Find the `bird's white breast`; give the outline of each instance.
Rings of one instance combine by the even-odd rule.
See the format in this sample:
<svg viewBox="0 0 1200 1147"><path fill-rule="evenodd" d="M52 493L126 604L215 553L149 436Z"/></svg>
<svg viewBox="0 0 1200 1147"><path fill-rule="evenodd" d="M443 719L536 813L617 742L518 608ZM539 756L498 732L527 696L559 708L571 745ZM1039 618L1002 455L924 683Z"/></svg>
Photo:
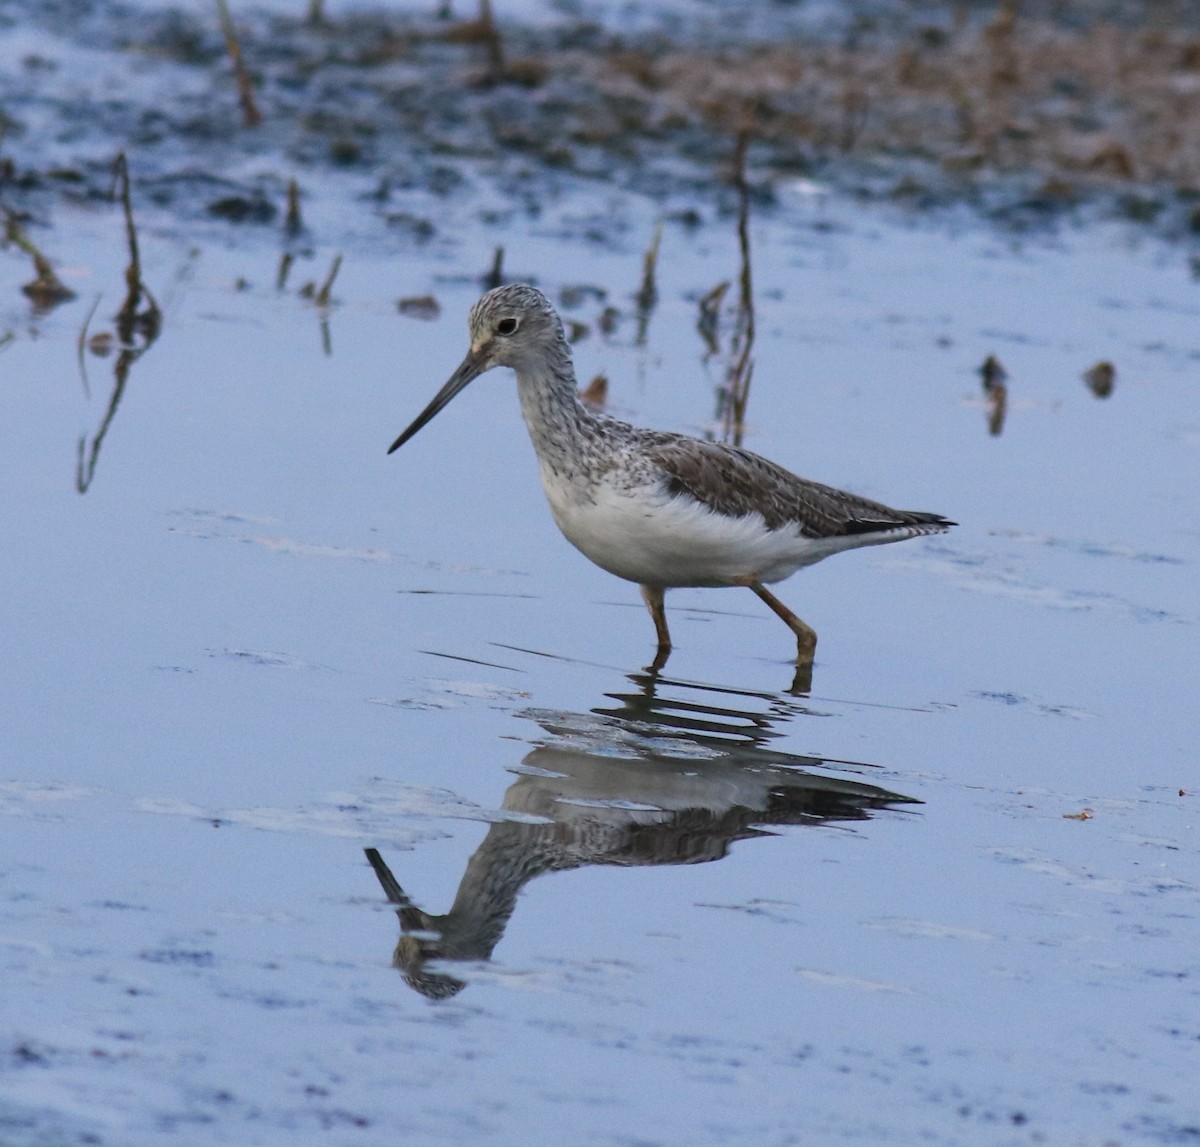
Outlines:
<svg viewBox="0 0 1200 1147"><path fill-rule="evenodd" d="M795 526L768 531L761 514L733 518L718 514L686 494L674 496L654 485L628 485L606 480L580 488L543 467L542 481L554 519L564 535L593 562L614 575L637 583L663 587L732 585L747 577L770 583L777 581L843 547L825 540L805 538Z"/></svg>

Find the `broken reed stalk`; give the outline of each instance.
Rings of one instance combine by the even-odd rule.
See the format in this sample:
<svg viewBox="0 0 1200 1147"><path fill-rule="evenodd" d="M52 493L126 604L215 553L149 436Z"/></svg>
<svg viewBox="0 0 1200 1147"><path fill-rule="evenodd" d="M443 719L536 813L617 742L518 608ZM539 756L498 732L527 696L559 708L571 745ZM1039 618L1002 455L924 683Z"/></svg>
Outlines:
<svg viewBox="0 0 1200 1147"><path fill-rule="evenodd" d="M318 307L326 307L330 306L332 286L340 269L343 255L339 254L334 257L326 278L317 293L314 300Z"/></svg>
<svg viewBox="0 0 1200 1147"><path fill-rule="evenodd" d="M448 43L483 45L487 51L489 68L488 80L495 83L504 77L504 57L501 37L494 19L491 0L480 0L477 18L454 25L441 34L440 39ZM449 14L447 5L438 16Z"/></svg>
<svg viewBox="0 0 1200 1147"><path fill-rule="evenodd" d="M724 297L730 286L729 281L723 280L699 300L698 307L697 331L701 335L706 347L705 360L720 353L719 335L719 324L721 307Z"/></svg>
<svg viewBox="0 0 1200 1147"><path fill-rule="evenodd" d="M155 299L143 282L137 231L131 201L131 187L127 159L123 152L114 160L111 198L119 198L123 212L130 260L125 272L126 296L114 319L119 348L114 368L114 387L105 413L89 447L85 435L78 441L75 486L80 495L86 493L94 479L102 446L120 405L133 363L155 342L162 328L162 313ZM85 348L91 345L95 353L104 353L88 340L89 326L100 301L98 295L80 329L77 347L81 374L86 393L88 385L85 363ZM103 339L106 347L111 336L97 334L96 343Z"/></svg>
<svg viewBox="0 0 1200 1147"><path fill-rule="evenodd" d="M479 0L479 22L483 31L483 38L487 48L489 63L493 76L498 77L503 76L504 68L503 49L499 32L496 26L492 9L491 0Z"/></svg>
<svg viewBox="0 0 1200 1147"><path fill-rule="evenodd" d="M495 248L492 265L489 271L484 275L484 290L490 290L500 286L504 283L503 265L505 252L505 248L501 245Z"/></svg>
<svg viewBox="0 0 1200 1147"><path fill-rule="evenodd" d="M121 151L114 162L112 196L119 195L124 215L129 253L129 262L125 274L127 290L125 299L115 318L118 334L123 343L132 343L135 332L141 330L147 346L157 338L161 325L161 312L156 301L143 282L136 228L131 202L130 182L126 157ZM147 305L140 313L138 308L144 298Z"/></svg>
<svg viewBox="0 0 1200 1147"><path fill-rule="evenodd" d="M994 155L1003 134L1011 122L1015 91L1020 80L1020 67L1015 33L1020 4L1019 0L1002 0L994 18L983 30L983 44L986 60L983 89L987 121L982 143L986 154Z"/></svg>
<svg viewBox="0 0 1200 1147"><path fill-rule="evenodd" d="M656 273L662 234L662 225L661 220L656 226L649 246L643 257L643 274L641 284L635 298L637 308L638 326L635 341L636 345L644 345L647 335L649 320L658 300L658 292L656 282Z"/></svg>
<svg viewBox="0 0 1200 1147"><path fill-rule="evenodd" d="M726 438L732 437L734 445L741 446L744 430L744 423L753 369L752 353L755 337L755 316L753 294L749 218L750 193L745 171L750 132L745 129L739 133L735 147L733 180L738 193L738 217L737 230L741 263L739 279L739 294L735 328L731 344L724 409L724 426Z"/></svg>
<svg viewBox="0 0 1200 1147"><path fill-rule="evenodd" d="M979 372L987 410L987 422L989 434L995 437L1000 436L1003 430L1006 415L1008 398L1006 382L1007 373L1001 362L995 355L989 354L980 367Z"/></svg>
<svg viewBox="0 0 1200 1147"><path fill-rule="evenodd" d="M58 277L49 261L25 233L13 211L5 209L5 241L12 243L32 259L35 271L35 278L22 286L22 292L30 298L37 309L46 310L75 297L75 293L65 286Z"/></svg>
<svg viewBox="0 0 1200 1147"><path fill-rule="evenodd" d="M239 94L239 101L243 112L244 126L249 127L257 127L262 121L262 117L257 106L252 81L244 63L237 34L226 0L216 0L221 27L227 50L230 57Z"/></svg>
<svg viewBox="0 0 1200 1147"><path fill-rule="evenodd" d="M103 442L115 417L126 387L132 365L157 339L162 327L162 313L155 299L143 282L137 231L132 207L130 178L126 156L119 152L113 166L113 183L110 198L119 198L125 222L129 259L125 274L126 296L114 320L120 347L114 367L114 387L108 406L88 449L86 436L80 438L78 444L75 486L80 495L86 493L94 479ZM79 363L85 391L88 387L85 360L89 326L100 301L98 295L81 328L78 338Z"/></svg>
<svg viewBox="0 0 1200 1147"><path fill-rule="evenodd" d="M303 230L303 225L300 206L300 193L297 181L293 178L289 181L286 196L286 204L285 230L288 235L294 236Z"/></svg>

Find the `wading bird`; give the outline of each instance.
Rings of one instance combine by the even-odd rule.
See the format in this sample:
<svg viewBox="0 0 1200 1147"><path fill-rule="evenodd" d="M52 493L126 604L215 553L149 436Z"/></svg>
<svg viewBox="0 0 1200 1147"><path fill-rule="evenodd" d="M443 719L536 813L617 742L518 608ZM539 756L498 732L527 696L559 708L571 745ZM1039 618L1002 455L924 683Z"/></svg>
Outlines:
<svg viewBox="0 0 1200 1147"><path fill-rule="evenodd" d="M538 459L542 483L554 520L567 539L600 568L639 585L655 626L659 646L654 666L661 669L672 647L663 603L668 588L742 586L753 590L796 634L798 667L811 669L817 634L765 587L839 551L943 532L955 523L935 513L899 510L799 477L748 450L670 432L647 430L589 411L579 400L571 352L559 316L543 294L531 286L514 284L491 289L472 308L469 318L470 349L459 367L427 406L389 448L389 454L407 442L475 378L498 365L514 369L522 411Z"/></svg>

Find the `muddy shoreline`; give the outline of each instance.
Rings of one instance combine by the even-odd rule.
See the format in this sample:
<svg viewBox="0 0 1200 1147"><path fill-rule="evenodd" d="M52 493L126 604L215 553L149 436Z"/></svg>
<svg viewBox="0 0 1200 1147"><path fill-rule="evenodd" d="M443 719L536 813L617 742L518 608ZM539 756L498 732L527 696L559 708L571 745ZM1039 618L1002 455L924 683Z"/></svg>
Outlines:
<svg viewBox="0 0 1200 1147"><path fill-rule="evenodd" d="M749 165L760 201L807 180L918 210L966 204L1002 225L1025 231L1083 214L1128 219L1180 239L1200 232L1200 24L1184 5L910 4L896 14L853 3L818 18L803 5L764 6L740 38L730 30L736 13L714 4L706 20L683 22L664 12L657 28L627 32L577 14L539 27L498 11L495 25L422 13L364 11L313 22L261 11L234 11L234 21L261 124L246 127L227 50L215 19L174 8L146 10L121 5L9 3L0 9L0 24L21 60L0 82L0 195L8 206L47 221L57 199L107 197L115 151L126 150L138 189L177 216L262 224L280 221L288 179L340 173L372 184L376 212L401 240L422 243L436 233L439 213L427 203L448 203L486 178L493 201L479 211L516 209L535 216L556 181L583 177L661 199L722 186L739 133L750 137Z"/></svg>

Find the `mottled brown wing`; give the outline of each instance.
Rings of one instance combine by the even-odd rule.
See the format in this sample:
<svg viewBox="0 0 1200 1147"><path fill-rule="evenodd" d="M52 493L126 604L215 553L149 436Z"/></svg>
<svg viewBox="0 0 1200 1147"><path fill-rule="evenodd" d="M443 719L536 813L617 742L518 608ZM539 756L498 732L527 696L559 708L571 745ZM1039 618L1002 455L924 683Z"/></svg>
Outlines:
<svg viewBox="0 0 1200 1147"><path fill-rule="evenodd" d="M759 512L771 530L795 524L809 537L828 537L877 532L912 525L948 526L954 524L937 514L896 510L850 493L804 479L763 458L743 449L675 435L652 433L647 436L647 457L665 472L667 489L674 494L687 494L721 514L734 517Z"/></svg>

